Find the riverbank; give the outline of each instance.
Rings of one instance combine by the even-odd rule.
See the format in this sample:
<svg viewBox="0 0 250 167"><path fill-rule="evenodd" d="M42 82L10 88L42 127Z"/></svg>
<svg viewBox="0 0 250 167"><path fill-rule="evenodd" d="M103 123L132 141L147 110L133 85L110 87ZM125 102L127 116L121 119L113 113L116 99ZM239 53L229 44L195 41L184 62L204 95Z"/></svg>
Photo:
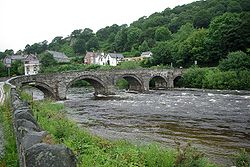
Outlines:
<svg viewBox="0 0 250 167"><path fill-rule="evenodd" d="M216 166L209 163L204 156L204 155L189 145L180 148L179 146L177 150L163 148L158 145L151 145L137 146L124 141L116 141L112 142L94 135L81 128L75 123L66 118L65 113L66 113L63 104L54 103L51 101L46 100L44 101L36 101L33 105L33 109L35 116L42 127L50 133L52 137L51 141L63 143L73 150L77 156L78 165L81 166L147 166L183 166Z"/></svg>
<svg viewBox="0 0 250 167"><path fill-rule="evenodd" d="M209 93L222 94L226 94L241 95L250 95L250 91L248 90L228 90L212 89L207 89L191 88L174 88L170 90L183 91L189 91L204 92Z"/></svg>
<svg viewBox="0 0 250 167"><path fill-rule="evenodd" d="M3 131L2 122L0 122L0 158L1 160L4 154L4 142ZM3 86L3 82L0 82L0 106L3 104L4 100L4 95Z"/></svg>
<svg viewBox="0 0 250 167"><path fill-rule="evenodd" d="M0 103L0 122L2 126L0 128L2 128L0 131L1 131L0 138L0 146L2 143L2 151L4 151L2 155L2 157L0 157L0 166L2 167L9 166L13 167L17 167L20 165L19 164L16 147L16 141L14 133L12 118L12 114L10 108L10 99L8 95L8 93L5 98L4 96L4 103L1 105ZM3 91L5 92L9 92L10 87L8 86L3 86Z"/></svg>

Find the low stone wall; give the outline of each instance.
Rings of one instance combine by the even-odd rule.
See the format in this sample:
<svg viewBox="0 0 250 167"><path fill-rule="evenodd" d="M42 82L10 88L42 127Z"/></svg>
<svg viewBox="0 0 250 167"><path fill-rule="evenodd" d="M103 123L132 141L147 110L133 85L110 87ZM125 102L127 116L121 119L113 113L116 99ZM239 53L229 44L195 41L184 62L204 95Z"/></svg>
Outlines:
<svg viewBox="0 0 250 167"><path fill-rule="evenodd" d="M32 112L27 103L21 101L19 96L15 88L11 88L11 101L13 112L13 123L16 136L17 148L19 155L20 167L47 167L51 166L56 167L76 167L76 159L72 151L68 148L63 145L53 145L45 143L45 137L48 135L47 132L42 130L34 118Z"/></svg>

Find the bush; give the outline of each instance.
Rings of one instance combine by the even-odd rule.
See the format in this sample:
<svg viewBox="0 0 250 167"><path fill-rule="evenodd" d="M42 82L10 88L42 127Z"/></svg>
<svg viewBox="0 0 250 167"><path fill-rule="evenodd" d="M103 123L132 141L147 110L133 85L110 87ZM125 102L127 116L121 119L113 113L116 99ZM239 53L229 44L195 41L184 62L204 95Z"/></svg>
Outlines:
<svg viewBox="0 0 250 167"><path fill-rule="evenodd" d="M237 155L236 153L234 160L235 158L235 160L234 164L238 167L249 167L250 165L250 155L244 150L246 149L242 149Z"/></svg>
<svg viewBox="0 0 250 167"><path fill-rule="evenodd" d="M228 54L227 58L220 61L218 68L223 71L227 71L232 70L237 71L246 70L250 70L250 56L245 53L241 51L236 51L238 52L232 52Z"/></svg>

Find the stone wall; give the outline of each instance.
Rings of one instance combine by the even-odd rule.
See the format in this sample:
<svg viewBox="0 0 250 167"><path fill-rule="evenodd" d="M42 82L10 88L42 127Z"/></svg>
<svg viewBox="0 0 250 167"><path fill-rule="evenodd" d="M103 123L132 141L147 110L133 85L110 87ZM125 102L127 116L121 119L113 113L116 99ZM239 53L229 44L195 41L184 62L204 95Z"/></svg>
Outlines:
<svg viewBox="0 0 250 167"><path fill-rule="evenodd" d="M32 112L27 103L21 101L19 96L15 88L11 88L11 101L13 112L13 123L16 136L17 148L19 156L20 163L20 167L46 167L50 166L57 167L76 167L76 159L72 151L68 148L63 145L55 145L47 144L44 140L48 134L40 128L37 122L34 118Z"/></svg>

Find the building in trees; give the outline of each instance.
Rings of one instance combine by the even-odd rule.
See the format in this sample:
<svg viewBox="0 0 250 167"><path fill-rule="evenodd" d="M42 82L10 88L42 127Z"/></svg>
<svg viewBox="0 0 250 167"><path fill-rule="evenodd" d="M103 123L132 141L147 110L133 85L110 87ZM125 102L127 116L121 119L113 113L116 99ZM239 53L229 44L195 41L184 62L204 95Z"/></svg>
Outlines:
<svg viewBox="0 0 250 167"><path fill-rule="evenodd" d="M124 57L122 54L116 53L110 53L106 54L102 53L88 52L87 52L84 59L84 64L90 64L105 65L116 66L121 62L123 61Z"/></svg>
<svg viewBox="0 0 250 167"><path fill-rule="evenodd" d="M69 63L70 62L70 58L69 60L68 56L66 56L63 52L59 52L53 51L48 50L47 52L51 54L58 64L59 63Z"/></svg>
<svg viewBox="0 0 250 167"><path fill-rule="evenodd" d="M148 52L142 52L141 57L145 58L149 58L152 57L153 53L150 51L146 51Z"/></svg>
<svg viewBox="0 0 250 167"><path fill-rule="evenodd" d="M25 76L26 75L34 75L38 73L40 69L40 64L38 58L34 55L27 55L24 61Z"/></svg>
<svg viewBox="0 0 250 167"><path fill-rule="evenodd" d="M40 64L38 59L36 55L31 54L29 55L18 55L6 56L3 62L7 68L11 68L12 64L14 67L14 64L19 66L17 67L21 72L18 74L23 74L23 71L25 75L34 75L38 73L40 68ZM20 63L15 63L18 62ZM19 68L23 68L21 69Z"/></svg>

